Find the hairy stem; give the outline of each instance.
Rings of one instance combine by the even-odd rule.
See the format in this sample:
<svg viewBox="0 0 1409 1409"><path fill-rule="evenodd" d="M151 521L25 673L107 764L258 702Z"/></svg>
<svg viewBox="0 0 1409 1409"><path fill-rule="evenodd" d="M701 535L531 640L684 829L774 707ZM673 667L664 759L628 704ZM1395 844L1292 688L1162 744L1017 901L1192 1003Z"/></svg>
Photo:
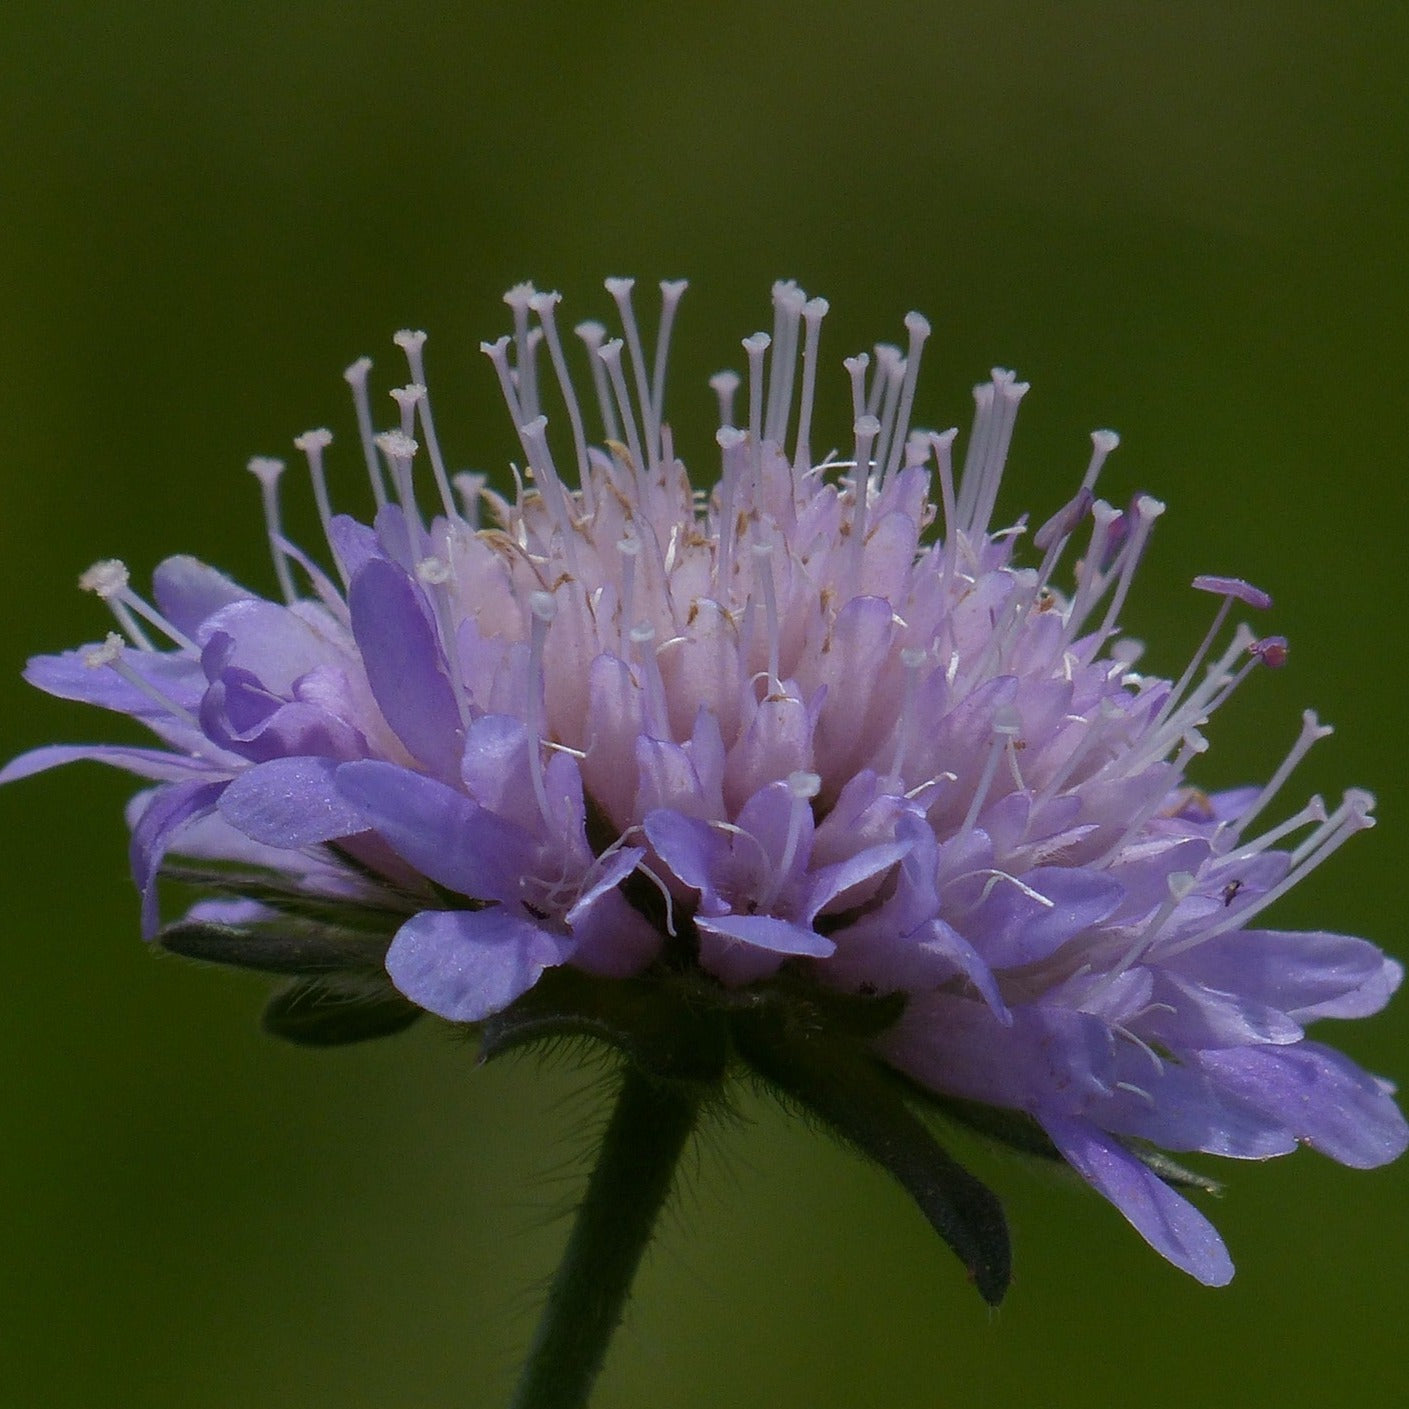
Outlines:
<svg viewBox="0 0 1409 1409"><path fill-rule="evenodd" d="M511 1409L580 1409L586 1405L612 1336L622 1318L632 1280L668 1196L679 1159L696 1124L707 1090L701 1083L654 1079L629 1062L623 1063L620 1088L585 1195L554 1278Z"/></svg>

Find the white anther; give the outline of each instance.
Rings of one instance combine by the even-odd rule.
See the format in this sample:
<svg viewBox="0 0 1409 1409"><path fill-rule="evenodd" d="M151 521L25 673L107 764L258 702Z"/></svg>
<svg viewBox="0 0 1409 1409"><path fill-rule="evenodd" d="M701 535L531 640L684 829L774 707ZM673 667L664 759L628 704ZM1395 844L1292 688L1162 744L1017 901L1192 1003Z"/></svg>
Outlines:
<svg viewBox="0 0 1409 1409"><path fill-rule="evenodd" d="M107 559L94 564L79 579L80 588L94 593L104 601L131 643L146 652L157 649L136 618L140 617L160 631L179 647L198 655L200 650L191 639L131 588L127 567L119 559Z"/></svg>
<svg viewBox="0 0 1409 1409"><path fill-rule="evenodd" d="M1116 587L1101 625L1094 635L1088 648L1087 659L1093 659L1113 630L1120 611L1123 607L1137 567L1155 520L1165 512L1165 504L1151 496L1141 494L1134 503L1135 526L1121 552L1121 562Z"/></svg>
<svg viewBox="0 0 1409 1409"><path fill-rule="evenodd" d="M734 401L741 379L737 373L730 370L720 372L709 378L708 384L717 396L719 404L719 416L721 427L732 427L734 419Z"/></svg>
<svg viewBox="0 0 1409 1409"><path fill-rule="evenodd" d="M113 665L120 660L127 643L117 632L109 632L102 643L85 652L82 659L85 667L94 670Z"/></svg>
<svg viewBox="0 0 1409 1409"><path fill-rule="evenodd" d="M871 360L868 353L862 353L843 359L843 366L849 376L852 393L852 412L854 421L867 414L866 403L865 375Z"/></svg>
<svg viewBox="0 0 1409 1409"><path fill-rule="evenodd" d="M1346 791L1341 805L1291 854L1289 870L1282 879L1247 905L1230 911L1225 909L1224 918L1178 943L1166 951L1166 958L1181 953L1232 929L1244 927L1258 914L1296 885L1340 848L1352 836L1374 825L1376 821L1371 814L1375 801L1373 794L1359 788Z"/></svg>
<svg viewBox="0 0 1409 1409"><path fill-rule="evenodd" d="M442 558L433 555L421 559L416 565L416 575L421 582L429 586L441 586L448 582L452 575L450 565Z"/></svg>
<svg viewBox="0 0 1409 1409"><path fill-rule="evenodd" d="M426 389L423 384L412 383L403 387L392 389L389 394L399 407L401 414L401 432L409 438L415 429L415 418L417 409L426 398Z"/></svg>
<svg viewBox="0 0 1409 1409"><path fill-rule="evenodd" d="M995 734L1003 736L1015 736L1021 733L1022 725L1021 713L1013 705L1004 705L995 710L992 722L992 727Z"/></svg>
<svg viewBox="0 0 1409 1409"><path fill-rule="evenodd" d="M791 409L799 329L806 296L794 280L781 280L774 283L772 290L774 314L772 353L768 383L763 437L781 449L785 441Z"/></svg>
<svg viewBox="0 0 1409 1409"><path fill-rule="evenodd" d="M793 800L784 847L776 868L772 869L772 878L760 897L760 907L766 910L773 905L796 859L805 823L810 819L809 801L820 792L821 780L818 774L799 769L788 776L786 783Z"/></svg>
<svg viewBox="0 0 1409 1409"><path fill-rule="evenodd" d="M123 562L117 559L107 559L96 562L79 577L78 584L80 589L94 594L105 600L122 593L127 587L130 579L128 570Z"/></svg>
<svg viewBox="0 0 1409 1409"><path fill-rule="evenodd" d="M293 445L306 455L316 449L320 450L325 449L333 442L333 436L331 431L325 428L314 428L294 438Z"/></svg>
<svg viewBox="0 0 1409 1409"><path fill-rule="evenodd" d="M391 460L409 463L419 449L418 441L398 429L378 434L374 439L376 446Z"/></svg>
<svg viewBox="0 0 1409 1409"><path fill-rule="evenodd" d="M102 644L84 652L83 663L89 669L110 668L127 683L171 715L194 729L200 729L199 721L191 712L173 700L155 685L141 675L125 657L127 644L117 632L109 632Z"/></svg>
<svg viewBox="0 0 1409 1409"><path fill-rule="evenodd" d="M1106 459L1120 445L1120 437L1115 431L1107 429L1092 431L1090 438L1094 449L1080 487L1088 491L1093 489Z"/></svg>

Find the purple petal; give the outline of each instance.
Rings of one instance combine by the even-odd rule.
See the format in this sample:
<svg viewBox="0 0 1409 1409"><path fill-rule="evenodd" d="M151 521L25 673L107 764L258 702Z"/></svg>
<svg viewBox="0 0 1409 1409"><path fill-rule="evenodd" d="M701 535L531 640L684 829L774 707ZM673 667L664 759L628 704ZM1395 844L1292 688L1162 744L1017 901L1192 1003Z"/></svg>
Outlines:
<svg viewBox="0 0 1409 1409"><path fill-rule="evenodd" d="M227 897L212 897L197 901L188 909L182 919L185 924L199 923L214 924L237 928L256 924L277 918L277 912L259 902Z"/></svg>
<svg viewBox="0 0 1409 1409"><path fill-rule="evenodd" d="M729 854L728 843L716 831L703 822L669 810L659 810L648 814L642 826L656 855L681 883L700 892L702 905L710 909L718 905L717 885L721 868Z"/></svg>
<svg viewBox="0 0 1409 1409"><path fill-rule="evenodd" d="M545 832L560 849L560 860L567 865L579 864L584 868L591 863L592 855L586 841L586 808L581 778L576 759L565 753L554 751L549 755L543 769L544 798L546 803L546 816L536 815L529 830L540 833Z"/></svg>
<svg viewBox="0 0 1409 1409"><path fill-rule="evenodd" d="M816 742L818 756L828 760L831 771L851 772L858 760L864 760L875 746L874 732L866 728L873 694L886 685L885 670L895 632L894 611L890 602L878 596L855 596L837 612L828 637L827 649L817 660L818 683L828 690L819 713Z"/></svg>
<svg viewBox="0 0 1409 1409"><path fill-rule="evenodd" d="M1210 1074L1198 1068L1165 1062L1156 1072L1147 1053L1130 1046L1121 1053L1124 1083L1093 1117L1103 1128L1148 1140L1162 1148L1179 1151L1199 1151L1225 1157L1260 1160L1287 1154L1297 1146L1281 1121L1249 1107L1221 1087Z"/></svg>
<svg viewBox="0 0 1409 1409"><path fill-rule="evenodd" d="M387 953L386 970L402 994L432 1013L456 1022L477 1022L506 1007L534 984L545 969L563 963L574 949L571 937L549 931L499 906L481 910L432 910L419 913L400 928Z"/></svg>
<svg viewBox="0 0 1409 1409"><path fill-rule="evenodd" d="M921 933L921 945L948 960L973 986L983 999L999 1023L1006 1027L1013 1024L1013 1016L1003 999L996 979L990 968L962 935L940 919L934 919Z"/></svg>
<svg viewBox="0 0 1409 1409"><path fill-rule="evenodd" d="M1367 940L1326 932L1250 931L1233 931L1196 945L1168 961L1168 968L1212 988L1235 992L1283 1011L1302 1023L1318 1017L1363 1017L1380 1010L1398 985L1403 970Z"/></svg>
<svg viewBox="0 0 1409 1409"><path fill-rule="evenodd" d="M845 860L820 869L811 878L805 912L810 921L818 912L855 887L887 871L910 852L912 844L908 841L896 841L867 848Z"/></svg>
<svg viewBox="0 0 1409 1409"><path fill-rule="evenodd" d="M1169 972L1157 972L1151 998L1154 1008L1140 1028L1142 1037L1173 1050L1225 1048L1266 1043L1282 1045L1299 1041L1304 1034L1300 1024L1278 1009L1239 993L1212 989Z"/></svg>
<svg viewBox="0 0 1409 1409"><path fill-rule="evenodd" d="M1396 1158L1409 1144L1409 1129L1384 1085L1341 1054L1319 1044L1304 1042L1288 1047L1257 1047L1197 1053L1196 1063L1240 1101L1283 1122L1294 1136L1341 1163L1356 1168L1374 1168Z"/></svg>
<svg viewBox="0 0 1409 1409"><path fill-rule="evenodd" d="M519 828L483 808L445 784L393 764L377 761L361 761L341 765L336 772L336 786L343 799L360 811L365 825L377 831L398 855L431 880L467 897L517 902L519 879L531 870L535 850L532 838Z"/></svg>
<svg viewBox="0 0 1409 1409"><path fill-rule="evenodd" d="M732 806L740 807L763 787L796 771L807 770L812 762L812 719L800 700L786 697L769 697L757 705L750 723L729 751L725 771L725 797Z"/></svg>
<svg viewBox="0 0 1409 1409"><path fill-rule="evenodd" d="M756 840L767 859L769 869L776 873L785 851L796 802L786 782L774 781L759 790L748 799L735 819L737 826ZM805 868L811 852L813 821L810 807L801 808L799 835L788 875L777 879L779 889L796 879ZM758 850L743 839L742 844L752 858L758 854Z"/></svg>
<svg viewBox="0 0 1409 1409"><path fill-rule="evenodd" d="M239 600L214 613L202 628L206 638L202 661L209 680L230 669L246 672L273 696L287 698L292 694L295 682L315 667L345 665L344 649L328 634L326 615L320 614L317 627L294 610L259 598Z"/></svg>
<svg viewBox="0 0 1409 1409"><path fill-rule="evenodd" d="M767 915L731 915L696 919L696 926L703 933L737 941L755 948L783 955L802 955L824 959L832 954L836 947L833 941L817 933L809 927Z"/></svg>
<svg viewBox="0 0 1409 1409"><path fill-rule="evenodd" d="M367 561L383 556L375 531L346 514L336 514L330 521L329 544L349 581Z"/></svg>
<svg viewBox="0 0 1409 1409"><path fill-rule="evenodd" d="M530 784L527 728L521 719L508 715L490 714L474 719L467 730L460 769L462 781L475 802L530 829L539 812Z"/></svg>
<svg viewBox="0 0 1409 1409"><path fill-rule="evenodd" d="M639 778L634 813L641 817L658 809L671 809L693 817L707 817L711 812L704 799L700 781L690 755L686 748L672 742L641 736L636 740L636 760Z"/></svg>
<svg viewBox="0 0 1409 1409"><path fill-rule="evenodd" d="M900 827L908 818L923 825L923 820L905 800L883 790L882 781L875 772L868 770L850 776L815 830L811 863L815 869L841 861L868 847L890 842L900 835ZM932 840L934 833L926 827Z"/></svg>
<svg viewBox="0 0 1409 1409"><path fill-rule="evenodd" d="M574 928L581 923L601 897L612 891L633 871L646 854L645 848L624 848L612 854L596 875L590 887L582 891L566 915L566 923Z"/></svg>
<svg viewBox="0 0 1409 1409"><path fill-rule="evenodd" d="M28 683L55 697L98 705L136 718L151 726L156 722L173 720L170 711L108 666L90 666L84 662L94 647L87 646L57 654L30 658L22 675ZM176 704L194 714L206 685L199 662L185 654L150 652L130 648L123 651L123 664Z"/></svg>
<svg viewBox="0 0 1409 1409"><path fill-rule="evenodd" d="M277 848L296 849L367 830L368 824L361 809L346 800L335 784L338 760L320 757L290 757L259 764L239 774L220 798L219 812L235 828L256 841Z"/></svg>
<svg viewBox="0 0 1409 1409"><path fill-rule="evenodd" d="M1096 1108L1110 1094L1114 1078L1114 1041L1107 1025L1093 1016L1056 1007L1024 1005L1011 1008L1011 1024L1005 1025L987 1005L946 993L915 994L899 1022L881 1040L878 1047L890 1062L938 1091L1033 1113L1084 1114Z"/></svg>
<svg viewBox="0 0 1409 1409"><path fill-rule="evenodd" d="M333 856L315 850L295 851L263 845L232 826L221 814L218 807L185 823L173 848L182 859L244 865L277 872L311 893L361 900L366 899L372 884ZM134 800L128 809L129 825L135 826L151 793ZM383 872L390 875L403 864L388 852ZM359 843L374 841L385 847L370 831L354 839ZM369 869L378 869L372 861L365 861ZM366 850L365 844L356 849Z"/></svg>
<svg viewBox="0 0 1409 1409"><path fill-rule="evenodd" d="M113 766L140 777L163 781L178 781L196 776L208 776L215 771L204 761L165 751L118 745L73 746L51 745L34 749L12 760L0 770L0 786L75 761L95 761Z"/></svg>
<svg viewBox="0 0 1409 1409"><path fill-rule="evenodd" d="M153 573L153 595L160 610L177 629L195 639L203 623L215 613L237 601L254 599L254 595L217 570L189 555L178 555L165 559Z"/></svg>
<svg viewBox="0 0 1409 1409"><path fill-rule="evenodd" d="M1039 1120L1070 1165L1117 1208L1157 1252L1207 1286L1225 1286L1233 1276L1233 1264L1217 1231L1203 1214L1111 1139L1087 1122L1043 1114Z"/></svg>
<svg viewBox="0 0 1409 1409"><path fill-rule="evenodd" d="M156 879L165 853L176 833L188 822L213 810L226 783L191 780L165 786L155 792L133 828L129 851L131 871L141 896L142 933L144 938L152 938L159 926L157 908Z"/></svg>
<svg viewBox="0 0 1409 1409"><path fill-rule="evenodd" d="M415 565L410 528L400 504L388 502L378 510L374 520L375 533L383 555L403 567L408 573L414 570Z"/></svg>
<svg viewBox="0 0 1409 1409"><path fill-rule="evenodd" d="M233 753L256 763L303 754L347 761L366 755L368 742L361 731L320 705L300 700L284 703L271 696L245 672L231 669L207 690L199 715L208 737Z"/></svg>
<svg viewBox="0 0 1409 1409"><path fill-rule="evenodd" d="M823 973L827 982L858 992L868 986L881 994L902 991L916 993L937 988L960 975L972 984L1002 1024L1013 1022L991 971L962 935L938 918L902 930L893 922L890 903L835 934L837 952L826 961Z"/></svg>
<svg viewBox="0 0 1409 1409"><path fill-rule="evenodd" d="M648 966L660 951L665 938L616 890L600 895L582 914L573 916L571 928L575 946L571 958L572 966L595 974L618 978L635 975Z"/></svg>
<svg viewBox="0 0 1409 1409"><path fill-rule="evenodd" d="M1106 874L1089 870L1042 866L1020 876L1022 882L1052 903L1046 906L1016 885L999 876L988 897L961 926L990 966L999 970L1045 959L1066 941L1111 915L1123 897L1123 886Z"/></svg>
<svg viewBox="0 0 1409 1409"><path fill-rule="evenodd" d="M422 593L406 572L387 560L373 559L364 565L351 582L348 599L353 630L376 701L391 728L416 758L444 778L457 778L462 748L462 726L453 690L445 672L436 630L428 615Z"/></svg>

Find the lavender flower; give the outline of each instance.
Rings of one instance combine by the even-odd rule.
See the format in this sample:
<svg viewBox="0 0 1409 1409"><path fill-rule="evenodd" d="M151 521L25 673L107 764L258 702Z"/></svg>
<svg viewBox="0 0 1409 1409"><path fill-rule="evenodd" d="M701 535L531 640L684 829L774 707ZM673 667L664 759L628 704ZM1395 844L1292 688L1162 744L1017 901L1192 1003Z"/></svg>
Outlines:
<svg viewBox="0 0 1409 1409"><path fill-rule="evenodd" d="M1311 713L1268 783L1210 796L1189 780L1210 718L1255 670L1283 663L1287 644L1227 621L1271 601L1237 578L1195 579L1217 601L1206 637L1176 682L1143 673L1119 620L1161 503L1143 494L1122 511L1094 496L1116 435L1100 430L1076 494L1035 532L990 526L1023 385L1003 370L981 385L962 467L953 464L954 436L910 429L926 320L907 317L908 346L847 359L854 440L843 457L814 455L811 426L825 301L776 285L773 333L744 340L748 377L718 376L720 473L713 490L696 488L676 454L663 406L668 343L683 283L667 283L654 356L644 349L628 280L608 280L625 337L583 324L593 393L585 406L572 385L553 294L511 290L515 333L486 347L523 450L512 498L446 468L427 396L422 333L397 334L409 368L396 429L376 433L365 359L348 370L376 515L372 528L331 510L321 429L299 436L328 545L322 566L282 533L279 461L256 459L281 601L266 600L186 556L159 565L149 603L117 562L98 563L81 582L105 600L120 628L101 643L29 662L31 684L138 718L161 746L43 747L10 763L0 782L86 757L154 782L132 805L132 860L148 936L158 932L157 878L168 870L213 892L163 935L172 948L301 976L274 1005L274 1028L317 1041L394 1030L425 1010L457 1023L492 1023L531 1006L549 971L594 977L597 992L666 995L756 1018L763 994L878 1006L863 1027L866 1053L951 1109L1069 1162L1166 1258L1210 1285L1232 1276L1226 1249L1161 1151L1266 1159L1305 1143L1355 1168L1396 1158L1408 1138L1389 1086L1303 1034L1312 1019L1374 1014L1399 984L1403 969L1361 938L1263 928L1263 911L1372 821L1368 793L1276 811L1288 775L1326 729ZM808 1083L746 1020L734 1035L747 1062L795 1092Z"/></svg>

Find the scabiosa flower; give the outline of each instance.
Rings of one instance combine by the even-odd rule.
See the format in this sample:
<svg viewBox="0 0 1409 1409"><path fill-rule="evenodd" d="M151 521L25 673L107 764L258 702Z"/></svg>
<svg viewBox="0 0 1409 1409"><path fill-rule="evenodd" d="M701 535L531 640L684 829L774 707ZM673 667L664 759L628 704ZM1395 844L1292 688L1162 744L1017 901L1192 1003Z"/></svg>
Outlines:
<svg viewBox="0 0 1409 1409"><path fill-rule="evenodd" d="M946 1157L910 1109L926 1103L1076 1169L1165 1257L1207 1284L1226 1283L1233 1269L1217 1232L1181 1191L1205 1183L1166 1157L1187 1150L1261 1160L1305 1143L1352 1167L1375 1166L1402 1153L1407 1131L1386 1084L1303 1034L1308 1022L1377 1012L1403 971L1362 938L1266 928L1265 910L1372 820L1368 793L1288 812L1279 801L1295 765L1327 730L1312 713L1266 784L1208 795L1192 779L1209 720L1255 671L1284 663L1287 643L1228 621L1270 607L1268 595L1236 578L1195 578L1212 600L1208 634L1175 682L1142 673L1120 618L1161 503L1143 494L1121 510L1095 496L1115 435L1101 430L1075 494L1034 532L991 524L1023 384L1001 369L982 385L961 464L955 436L911 429L926 320L907 317L908 345L847 359L853 440L839 456L813 453L823 300L776 285L772 332L744 339L748 375L718 375L717 480L690 480L664 415L667 346L684 283L666 283L654 354L647 355L628 280L608 280L623 336L583 323L591 396L578 396L552 293L511 290L514 333L485 346L523 450L512 496L446 466L426 390L422 333L396 335L409 371L392 428L378 433L365 359L347 370L376 517L370 526L332 510L322 429L299 437L328 546L318 557L293 545L280 526L280 461L256 459L280 600L266 599L186 556L158 567L149 603L113 561L83 575L117 620L105 642L29 663L33 685L140 719L161 746L44 747L9 764L4 781L78 758L98 759L154 782L132 805L132 862L147 931L179 951L297 976L270 1008L269 1026L304 1041L346 1040L401 1028L423 1012L482 1027L486 1053L568 1030L611 1040L654 1076L714 1080L739 1061L892 1169L996 1302L1008 1279L1006 1236L992 1197ZM156 881L165 872L209 890L183 919L160 931Z"/></svg>

